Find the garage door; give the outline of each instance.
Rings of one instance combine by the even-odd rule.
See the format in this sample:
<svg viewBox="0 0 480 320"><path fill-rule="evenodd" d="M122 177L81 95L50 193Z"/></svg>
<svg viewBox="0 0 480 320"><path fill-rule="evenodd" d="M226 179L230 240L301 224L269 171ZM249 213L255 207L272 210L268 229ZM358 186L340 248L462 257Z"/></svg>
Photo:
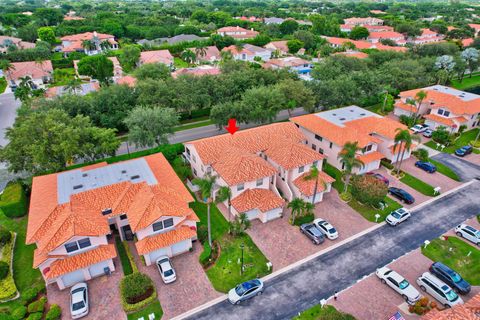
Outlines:
<svg viewBox="0 0 480 320"><path fill-rule="evenodd" d="M253 210L246 212L246 215L249 220L252 220L258 218L259 211L255 209L256 210Z"/></svg>
<svg viewBox="0 0 480 320"><path fill-rule="evenodd" d="M108 267L109 260L107 260L93 265L89 267L89 271L92 278L98 276L103 275L105 274L104 269L106 267Z"/></svg>
<svg viewBox="0 0 480 320"><path fill-rule="evenodd" d="M82 269L80 270L78 270L71 273L65 274L67 275L62 276L62 280L64 284L65 287L68 287L73 285L77 283L85 281L85 277Z"/></svg>
<svg viewBox="0 0 480 320"><path fill-rule="evenodd" d="M149 254L150 258L150 260L153 264L160 256L164 256L167 255L168 257L169 252L168 248L163 248L152 252Z"/></svg>
<svg viewBox="0 0 480 320"><path fill-rule="evenodd" d="M191 240L189 239L172 245L172 255L176 255L187 251L190 249L191 245Z"/></svg>

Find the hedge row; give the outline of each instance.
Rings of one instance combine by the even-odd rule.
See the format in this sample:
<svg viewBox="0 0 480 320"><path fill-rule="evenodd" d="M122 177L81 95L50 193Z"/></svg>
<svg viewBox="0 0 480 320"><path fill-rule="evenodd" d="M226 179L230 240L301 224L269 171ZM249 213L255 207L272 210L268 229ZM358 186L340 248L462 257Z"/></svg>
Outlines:
<svg viewBox="0 0 480 320"><path fill-rule="evenodd" d="M4 191L0 196L0 210L2 210L6 216L12 218L24 216L27 212L27 199L23 187L20 183L16 182L10 182L6 187Z"/></svg>
<svg viewBox="0 0 480 320"><path fill-rule="evenodd" d="M313 221L315 218L314 214L308 214L303 216L297 217L295 218L294 225L299 226L305 223L309 223Z"/></svg>
<svg viewBox="0 0 480 320"><path fill-rule="evenodd" d="M8 275L4 279L0 280L0 300L8 300L14 298L17 294L17 289L10 269ZM12 260L12 256L14 247L15 240L15 236L12 234L11 240L2 248L3 251L1 261L8 263L9 267Z"/></svg>
<svg viewBox="0 0 480 320"><path fill-rule="evenodd" d="M139 271L134 259L129 247L127 241L123 241L123 244L125 248L126 254L131 265L133 272L139 272Z"/></svg>

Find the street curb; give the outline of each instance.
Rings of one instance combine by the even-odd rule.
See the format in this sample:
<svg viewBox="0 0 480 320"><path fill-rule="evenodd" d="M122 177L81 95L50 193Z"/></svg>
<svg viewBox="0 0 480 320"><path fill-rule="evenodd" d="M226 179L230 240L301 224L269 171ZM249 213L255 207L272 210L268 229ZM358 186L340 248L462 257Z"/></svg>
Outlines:
<svg viewBox="0 0 480 320"><path fill-rule="evenodd" d="M329 247L319 251L296 262L280 269L268 275L261 278L262 281L268 281L305 263L331 251L360 237L384 226L386 224L385 221L374 225L364 230ZM227 295L225 294L202 305L196 307L171 319L172 320L179 320L193 315L227 299ZM410 211L415 211L433 202L459 190L474 183L476 181L472 180L443 193L436 197L434 197L410 209ZM357 281L358 282L367 277L365 277Z"/></svg>

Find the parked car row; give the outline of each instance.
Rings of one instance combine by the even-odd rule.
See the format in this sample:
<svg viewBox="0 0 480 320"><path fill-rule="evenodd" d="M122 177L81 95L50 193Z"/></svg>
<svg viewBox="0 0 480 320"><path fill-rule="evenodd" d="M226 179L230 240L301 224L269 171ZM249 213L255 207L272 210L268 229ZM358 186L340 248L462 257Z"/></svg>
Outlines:
<svg viewBox="0 0 480 320"><path fill-rule="evenodd" d="M445 307L449 308L455 305L463 303L463 301L457 294L468 294L471 289L470 284L463 279L457 272L440 262L435 262L430 267L428 272L424 272L421 276L417 278L416 282L422 291L426 292L438 301ZM413 304L421 298L421 296L417 289L410 284L406 279L396 272L387 267L377 269L376 274L382 283L386 284L403 297L408 304Z"/></svg>
<svg viewBox="0 0 480 320"><path fill-rule="evenodd" d="M317 218L311 223L305 223L300 226L300 232L304 234L311 240L313 244L318 245L324 242L325 237L331 240L337 239L339 235L337 230L327 221L321 218Z"/></svg>

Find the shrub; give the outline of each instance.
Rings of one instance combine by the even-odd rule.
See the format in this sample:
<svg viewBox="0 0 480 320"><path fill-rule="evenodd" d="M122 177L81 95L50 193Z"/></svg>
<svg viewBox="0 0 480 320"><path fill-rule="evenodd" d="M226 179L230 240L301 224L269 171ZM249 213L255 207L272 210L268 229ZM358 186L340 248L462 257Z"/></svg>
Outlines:
<svg viewBox="0 0 480 320"><path fill-rule="evenodd" d="M39 291L37 287L33 287L25 290L21 293L21 297L24 303L27 304L35 300L38 295Z"/></svg>
<svg viewBox="0 0 480 320"><path fill-rule="evenodd" d="M381 165L382 165L386 168L391 170L395 167L394 166L391 162L391 161L386 159L382 159L381 161Z"/></svg>
<svg viewBox="0 0 480 320"><path fill-rule="evenodd" d="M399 120L401 123L409 127L410 127L414 126L416 121L414 116L400 115Z"/></svg>
<svg viewBox="0 0 480 320"><path fill-rule="evenodd" d="M388 187L381 181L372 176L366 175L352 177L351 190L352 195L355 199L361 203L371 205L373 206L376 205L384 199L388 191Z"/></svg>
<svg viewBox="0 0 480 320"><path fill-rule="evenodd" d="M419 300L419 304L423 307L427 307L429 303L429 299L427 297L423 297Z"/></svg>
<svg viewBox="0 0 480 320"><path fill-rule="evenodd" d="M15 308L11 313L12 318L15 320L20 320L24 319L27 313L27 307L23 306L18 306L20 307Z"/></svg>
<svg viewBox="0 0 480 320"><path fill-rule="evenodd" d="M39 312L39 313L43 314L44 308L45 310L45 305L47 301L46 297L42 297L38 300L33 302L28 305L27 309L29 313L35 313Z"/></svg>
<svg viewBox="0 0 480 320"><path fill-rule="evenodd" d="M0 247L4 246L5 244L9 242L12 237L11 232L2 227L0 227Z"/></svg>
<svg viewBox="0 0 480 320"><path fill-rule="evenodd" d="M144 300L148 298L153 294L154 288L152 280L145 274L137 272L126 276L121 280L120 285L120 289L122 297L129 304L135 304Z"/></svg>
<svg viewBox="0 0 480 320"><path fill-rule="evenodd" d="M204 250L203 251L200 255L199 257L199 261L201 265L205 267L206 266L209 264L209 261L211 257L212 251L212 249L209 244L208 241L205 241L203 245Z"/></svg>
<svg viewBox="0 0 480 320"><path fill-rule="evenodd" d="M14 298L18 294L17 289L13 277L11 273L7 271L7 276L0 280L0 300L5 300ZM3 248L3 254L2 259L7 265L7 270L13 254L14 240L7 242Z"/></svg>
<svg viewBox="0 0 480 320"><path fill-rule="evenodd" d="M24 216L27 212L27 201L25 193L22 185L18 182L10 182L6 187L3 193L0 197L0 208L6 216L11 218Z"/></svg>
<svg viewBox="0 0 480 320"><path fill-rule="evenodd" d="M299 226L305 223L309 223L313 221L315 218L314 214L312 213L310 214L308 214L295 218L294 225Z"/></svg>
<svg viewBox="0 0 480 320"><path fill-rule="evenodd" d="M208 235L208 231L207 226L203 225L200 225L197 230L197 234L198 240L202 243L206 242Z"/></svg>
<svg viewBox="0 0 480 320"><path fill-rule="evenodd" d="M33 313L29 314L29 316L25 319L28 320L41 320L43 316L43 313L41 312L35 312L37 313Z"/></svg>
<svg viewBox="0 0 480 320"><path fill-rule="evenodd" d="M138 272L138 268L136 264L127 242L125 241L124 240L123 244L125 248L126 253L131 265L133 272Z"/></svg>
<svg viewBox="0 0 480 320"><path fill-rule="evenodd" d="M439 126L432 134L432 139L436 142L443 144L447 144L450 140L450 134L446 128L442 126Z"/></svg>
<svg viewBox="0 0 480 320"><path fill-rule="evenodd" d="M423 148L420 148L413 152L413 153L418 160L426 162L429 158L429 154L427 149Z"/></svg>
<svg viewBox="0 0 480 320"><path fill-rule="evenodd" d="M62 310L61 309L57 304L52 304L50 307L50 308L46 315L45 320L55 320L60 319Z"/></svg>
<svg viewBox="0 0 480 320"><path fill-rule="evenodd" d="M4 261L0 261L0 280L5 279L7 276L9 272L9 265L8 263Z"/></svg>

